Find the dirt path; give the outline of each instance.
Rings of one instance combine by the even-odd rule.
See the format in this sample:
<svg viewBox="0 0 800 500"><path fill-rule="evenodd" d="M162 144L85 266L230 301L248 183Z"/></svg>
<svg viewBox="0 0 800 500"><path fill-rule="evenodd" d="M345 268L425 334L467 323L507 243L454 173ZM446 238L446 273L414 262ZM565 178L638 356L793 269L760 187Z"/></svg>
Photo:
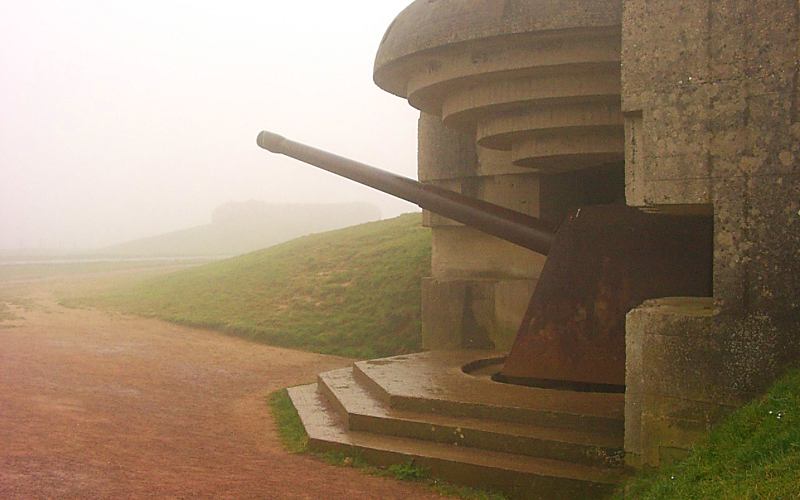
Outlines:
<svg viewBox="0 0 800 500"><path fill-rule="evenodd" d="M264 398L278 388L311 381L319 371L347 365L345 359L269 347L210 332L175 326L164 322L60 307L43 292L28 299L31 305L15 311L19 319L0 323L0 498L74 497L89 498L169 497L178 498L437 498L417 485L368 476L351 469L330 466L308 456L288 455L280 445Z"/></svg>

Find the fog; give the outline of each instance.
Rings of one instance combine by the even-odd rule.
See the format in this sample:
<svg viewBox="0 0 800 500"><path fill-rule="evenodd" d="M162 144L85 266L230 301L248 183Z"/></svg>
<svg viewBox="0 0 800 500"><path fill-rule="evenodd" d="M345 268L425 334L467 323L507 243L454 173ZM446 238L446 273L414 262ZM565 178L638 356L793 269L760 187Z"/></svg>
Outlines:
<svg viewBox="0 0 800 500"><path fill-rule="evenodd" d="M230 201L261 200L275 203L363 201L377 205L385 218L417 207L286 158L272 155L254 145L257 133L263 128L414 178L416 167L416 112L403 100L379 90L372 81L372 62L384 31L409 0L209 1L0 1L0 249L45 248L88 249L206 223L215 207Z"/></svg>

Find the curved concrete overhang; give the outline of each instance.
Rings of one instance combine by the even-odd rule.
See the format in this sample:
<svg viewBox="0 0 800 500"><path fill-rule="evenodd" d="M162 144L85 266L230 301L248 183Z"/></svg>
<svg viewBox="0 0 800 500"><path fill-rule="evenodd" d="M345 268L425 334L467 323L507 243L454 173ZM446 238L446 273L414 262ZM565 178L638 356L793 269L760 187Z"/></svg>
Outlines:
<svg viewBox="0 0 800 500"><path fill-rule="evenodd" d="M419 55L429 50L496 37L567 30L584 30L588 28L620 28L622 15L622 0L416 0L399 14L386 31L377 53L374 66L374 79L376 84L384 90L405 98L403 78L393 70L409 56Z"/></svg>
<svg viewBox="0 0 800 500"><path fill-rule="evenodd" d="M440 117L447 127L476 135L476 144L491 149L510 151L513 164L548 172L578 169L623 160L624 138L620 101L621 22L622 0L417 0L402 12L389 27L377 53L373 80L384 90L407 99L417 109Z"/></svg>

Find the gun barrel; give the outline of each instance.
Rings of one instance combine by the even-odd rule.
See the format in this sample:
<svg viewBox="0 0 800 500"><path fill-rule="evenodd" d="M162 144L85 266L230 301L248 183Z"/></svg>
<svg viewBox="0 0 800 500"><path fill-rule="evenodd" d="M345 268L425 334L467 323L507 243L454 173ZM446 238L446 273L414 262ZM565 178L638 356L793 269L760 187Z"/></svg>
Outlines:
<svg viewBox="0 0 800 500"><path fill-rule="evenodd" d="M263 130L257 137L257 145L271 152L288 156L408 201L428 210L544 255L548 253L555 235L553 227L537 218L497 205L434 186L423 184L415 180L378 169L374 167L296 142Z"/></svg>

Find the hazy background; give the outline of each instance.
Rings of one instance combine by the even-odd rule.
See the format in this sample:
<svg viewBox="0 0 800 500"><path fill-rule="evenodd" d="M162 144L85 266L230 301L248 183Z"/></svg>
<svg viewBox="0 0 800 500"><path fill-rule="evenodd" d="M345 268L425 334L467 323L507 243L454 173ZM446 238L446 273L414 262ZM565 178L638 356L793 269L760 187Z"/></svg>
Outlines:
<svg viewBox="0 0 800 500"><path fill-rule="evenodd" d="M0 0L0 248L92 248L206 223L215 208L229 201L259 200L276 203L367 202L378 206L385 218L416 207L256 147L254 138L262 127L404 175L416 177L416 112L403 100L383 92L372 83L372 62L384 31L410 0L204 1L112 1Z"/></svg>

